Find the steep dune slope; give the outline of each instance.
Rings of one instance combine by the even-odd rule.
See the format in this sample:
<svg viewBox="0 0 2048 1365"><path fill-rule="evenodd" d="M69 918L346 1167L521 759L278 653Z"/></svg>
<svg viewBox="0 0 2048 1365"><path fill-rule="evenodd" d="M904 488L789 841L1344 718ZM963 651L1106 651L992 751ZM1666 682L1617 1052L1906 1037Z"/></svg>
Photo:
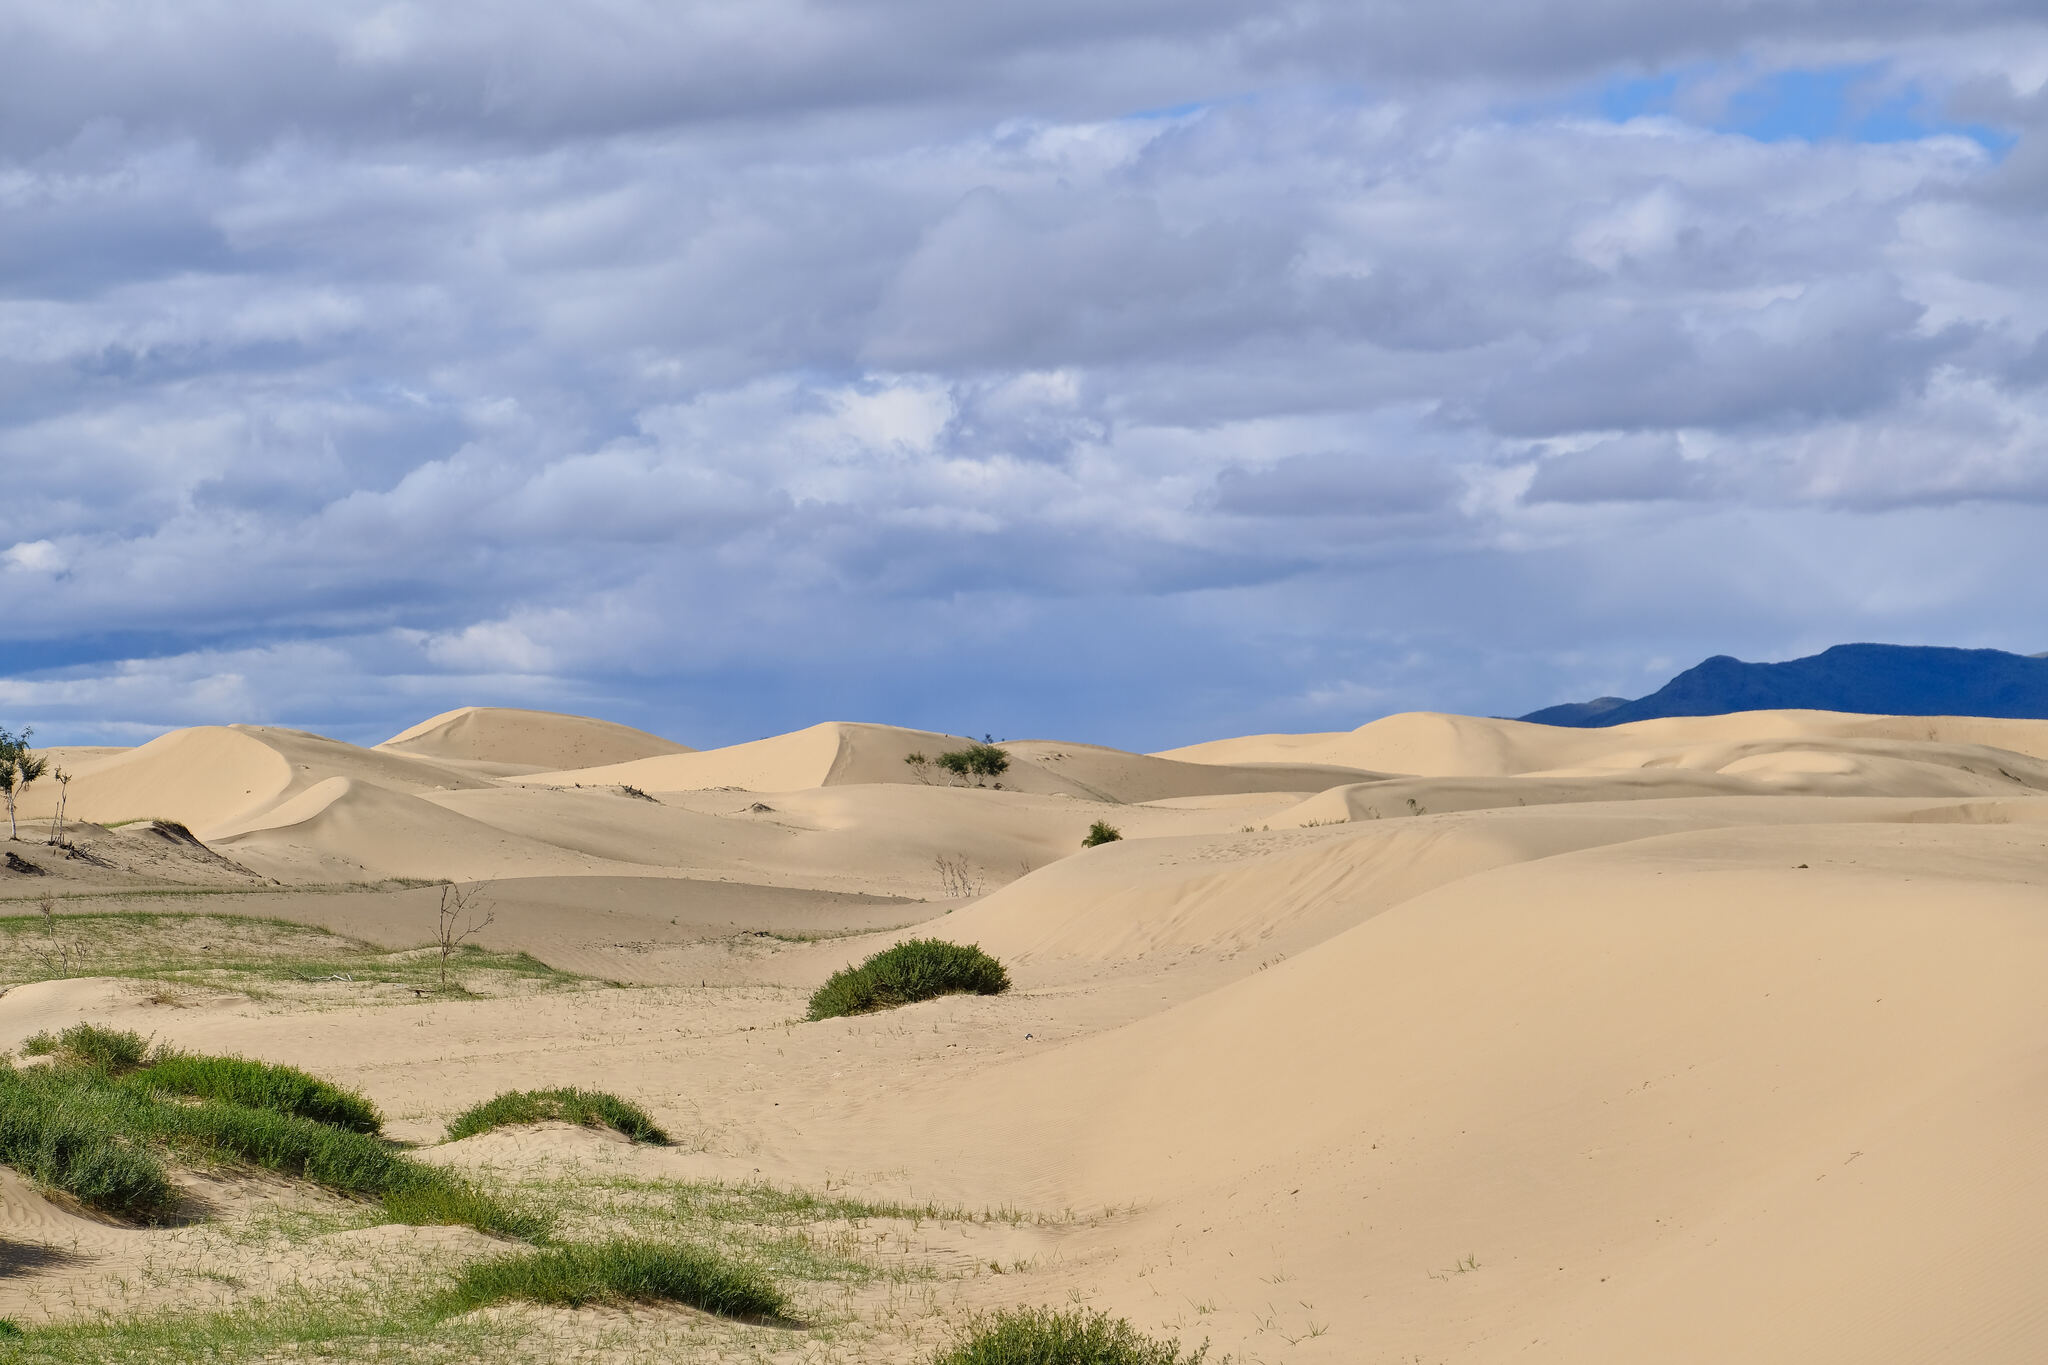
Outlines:
<svg viewBox="0 0 2048 1365"><path fill-rule="evenodd" d="M198 830L269 805L290 790L294 779L292 763L277 749L241 727L201 727L170 732L143 746L78 766L68 794L67 812L72 818L106 824L160 817L181 822ZM55 783L47 780L31 788L22 803L22 814L40 819L52 813L58 796Z"/></svg>

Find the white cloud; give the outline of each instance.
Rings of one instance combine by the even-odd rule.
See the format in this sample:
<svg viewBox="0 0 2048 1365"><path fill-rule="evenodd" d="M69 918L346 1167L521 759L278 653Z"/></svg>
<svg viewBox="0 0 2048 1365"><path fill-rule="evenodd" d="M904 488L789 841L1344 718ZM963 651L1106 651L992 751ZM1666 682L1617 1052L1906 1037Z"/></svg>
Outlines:
<svg viewBox="0 0 2048 1365"><path fill-rule="evenodd" d="M973 630L994 650L1157 685L1206 666L1242 673L1214 717L1351 678L1328 705L1434 700L1510 710L1552 698L1484 691L1471 661L1496 648L1534 662L1501 678L1737 649L1756 617L1758 562L1810 578L1768 628L1849 637L1921 628L1996 634L2011 606L1972 594L2029 564L2032 543L1982 525L2048 498L2048 106L2039 88L2048 24L2019 0L1864 4L1441 3L1040 5L1000 16L957 7L611 5L595 25L574 6L506 5L487 33L436 7L206 4L119 24L103 10L31 0L0 21L0 519L6 576L45 580L9 600L20 704L124 720L260 713L347 724L460 687L686 709L691 742L822 709L843 710L833 677L873 677L859 697L927 696L904 670L1018 707L1063 695L1058 673L1004 689L946 661L933 633ZM2019 139L2001 158L1966 137L1765 142L1699 124L1772 70L1856 60L1950 119L1993 123ZM1845 555L1890 539L1892 518L1914 518L1917 545L1970 566L1912 593L1842 594L1766 526ZM1586 114L1600 82L1678 67L1709 70L1669 115L1614 124ZM174 698L158 705L123 679L129 658ZM760 683L784 667L817 681L804 697ZM1129 687L1100 703L1150 725ZM1060 645L1066 627L1096 631L1093 656ZM338 691L293 682L316 656Z"/></svg>

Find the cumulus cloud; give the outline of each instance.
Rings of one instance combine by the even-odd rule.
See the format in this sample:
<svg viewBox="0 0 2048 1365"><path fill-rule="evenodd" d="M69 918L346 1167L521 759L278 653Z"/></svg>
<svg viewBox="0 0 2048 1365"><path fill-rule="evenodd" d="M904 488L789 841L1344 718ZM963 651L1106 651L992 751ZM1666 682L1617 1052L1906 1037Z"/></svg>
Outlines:
<svg viewBox="0 0 2048 1365"><path fill-rule="evenodd" d="M274 717L378 739L433 707L493 699L605 710L701 744L838 714L1150 743L1402 703L1520 711L1639 668L1639 661L1892 635L2002 644L2012 611L1971 597L2032 555L2031 541L1983 529L2048 498L2048 250L2038 230L2048 132L2048 21L2019 0L1900 4L1405 3L1039 5L1002 14L913 0L727 7L620 0L499 6L487 31L448 6L206 3L142 12L29 0L0 17L0 523L14 657L5 703L45 728ZM1743 124L1784 72L1847 70L1911 118L1878 138ZM1940 602L1841 593L1799 546L1888 546L1910 520L1916 546L1963 561ZM1656 108L1615 109L1614 89L1667 85ZM1194 677L1212 684L1165 707L1138 699Z"/></svg>

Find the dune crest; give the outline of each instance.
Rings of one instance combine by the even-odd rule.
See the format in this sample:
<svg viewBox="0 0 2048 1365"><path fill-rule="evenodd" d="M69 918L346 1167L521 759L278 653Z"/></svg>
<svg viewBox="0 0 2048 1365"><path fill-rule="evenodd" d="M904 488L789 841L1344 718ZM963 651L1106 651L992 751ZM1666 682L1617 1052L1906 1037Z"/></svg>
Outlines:
<svg viewBox="0 0 2048 1365"><path fill-rule="evenodd" d="M594 718L535 710L475 706L459 708L434 716L380 743L377 748L433 759L466 761L532 770L554 770L625 762L658 755L694 752L689 747L641 730Z"/></svg>

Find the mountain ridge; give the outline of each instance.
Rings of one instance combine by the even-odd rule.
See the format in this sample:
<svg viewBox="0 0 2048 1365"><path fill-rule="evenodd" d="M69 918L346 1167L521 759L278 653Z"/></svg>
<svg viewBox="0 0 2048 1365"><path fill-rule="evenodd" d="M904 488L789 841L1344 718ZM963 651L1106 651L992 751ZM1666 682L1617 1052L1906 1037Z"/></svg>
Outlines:
<svg viewBox="0 0 2048 1365"><path fill-rule="evenodd" d="M1796 709L1895 715L1961 715L2024 719L2048 719L2048 654L2022 655L2001 650L1857 643L1832 646L1818 654L1778 663L1752 663L1717 654L1680 673L1655 692L1636 699L1607 697L1546 707L1518 718L1527 722L1579 728L1603 727L1656 718L1712 715L1755 710Z"/></svg>

